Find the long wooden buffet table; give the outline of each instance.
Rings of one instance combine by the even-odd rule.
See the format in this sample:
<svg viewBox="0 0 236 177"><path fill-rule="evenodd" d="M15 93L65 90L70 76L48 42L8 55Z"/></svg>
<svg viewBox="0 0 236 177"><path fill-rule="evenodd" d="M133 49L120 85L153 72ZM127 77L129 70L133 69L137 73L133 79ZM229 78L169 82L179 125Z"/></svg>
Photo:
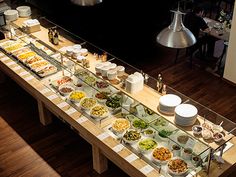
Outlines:
<svg viewBox="0 0 236 177"><path fill-rule="evenodd" d="M148 176L161 176L159 172L124 146L117 140L112 137L100 127L96 125L90 120L84 116L61 98L46 86L44 79L39 80L32 75L15 61L4 54L0 52L0 65L1 69L37 100L39 112L40 122L44 125L51 123L51 112L68 123L72 127L77 130L80 136L82 137L92 145L93 161L93 167L98 173L102 173L108 168L107 163L107 159L112 161L124 171L131 176L137 177ZM211 164L210 172L208 174L202 170L200 173L196 174L196 176L213 176L211 177L220 176L226 176L233 168L236 162L236 146L233 146L223 154L224 163L219 166L214 160ZM143 90L137 94L127 94L139 101L152 110L156 110L158 105L158 100L160 96L157 92L150 88L145 86ZM48 30L41 26L41 31L33 33L32 35L43 41L48 45L57 50L65 46L73 45L73 43L65 38L60 36L60 44L56 46L52 44L48 41ZM89 69L95 73L94 66L98 62L91 53L88 56L91 65ZM23 22L27 18L20 18L14 22L16 25L21 26ZM173 122L173 116L167 116L163 115L164 117ZM236 144L236 138L232 137L231 143ZM214 148L215 144L213 143L208 145ZM117 86L116 87L124 92L126 91ZM198 119L202 121L201 117Z"/></svg>

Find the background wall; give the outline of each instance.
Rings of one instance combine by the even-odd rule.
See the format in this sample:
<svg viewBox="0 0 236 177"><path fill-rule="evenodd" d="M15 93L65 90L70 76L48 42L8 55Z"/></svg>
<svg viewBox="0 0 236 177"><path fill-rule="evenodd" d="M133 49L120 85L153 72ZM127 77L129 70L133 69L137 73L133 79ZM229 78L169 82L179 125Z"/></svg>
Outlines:
<svg viewBox="0 0 236 177"><path fill-rule="evenodd" d="M171 20L171 14L169 10L177 7L177 0L171 0L160 1L156 0L141 1L133 0L104 0L102 4L90 7L81 7L73 4L68 0L27 0L45 12L49 18L63 26L65 26L68 30L77 34L88 41L93 43L103 49L125 60L139 60L145 58L147 59L152 57L153 53L158 51L156 40L156 36L160 30L169 25Z"/></svg>

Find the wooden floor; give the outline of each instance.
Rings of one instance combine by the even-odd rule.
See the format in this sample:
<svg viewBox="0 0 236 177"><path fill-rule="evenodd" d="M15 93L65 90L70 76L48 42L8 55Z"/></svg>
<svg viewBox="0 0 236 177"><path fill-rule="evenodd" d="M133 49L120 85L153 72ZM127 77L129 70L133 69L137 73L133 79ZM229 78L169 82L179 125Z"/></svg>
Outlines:
<svg viewBox="0 0 236 177"><path fill-rule="evenodd" d="M40 124L38 116L37 107L35 100L12 81L9 78L6 83L0 85L0 164L0 177L17 177L21 176L26 177L38 176L47 177L61 176L70 177L109 177L128 176L113 164L109 163L110 169L102 175L97 174L92 168L91 146L84 140L75 133L66 125L55 118L52 124L45 127Z"/></svg>

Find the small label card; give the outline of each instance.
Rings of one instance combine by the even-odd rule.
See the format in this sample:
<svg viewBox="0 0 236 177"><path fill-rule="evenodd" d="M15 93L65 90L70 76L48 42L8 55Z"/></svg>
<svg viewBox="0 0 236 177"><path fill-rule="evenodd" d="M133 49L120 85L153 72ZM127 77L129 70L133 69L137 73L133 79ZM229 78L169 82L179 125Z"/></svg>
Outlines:
<svg viewBox="0 0 236 177"><path fill-rule="evenodd" d="M142 117L146 116L146 113L143 106L142 105L138 105L137 107L136 105L136 109L137 111L138 117Z"/></svg>
<svg viewBox="0 0 236 177"><path fill-rule="evenodd" d="M76 109L72 108L69 109L65 112L69 115L70 115L76 112Z"/></svg>
<svg viewBox="0 0 236 177"><path fill-rule="evenodd" d="M47 88L43 88L45 89L41 90L41 93L44 94L49 92L50 90Z"/></svg>
<svg viewBox="0 0 236 177"><path fill-rule="evenodd" d="M61 109L69 105L68 103L64 102L60 103L56 105Z"/></svg>
<svg viewBox="0 0 236 177"><path fill-rule="evenodd" d="M21 76L24 76L28 74L28 72L26 71L24 71L18 74Z"/></svg>
<svg viewBox="0 0 236 177"><path fill-rule="evenodd" d="M31 76L25 78L26 81L30 81L30 80L34 79L34 76L31 75Z"/></svg>
<svg viewBox="0 0 236 177"><path fill-rule="evenodd" d="M80 124L82 124L82 123L87 121L89 119L83 116L81 117L76 121Z"/></svg>
<svg viewBox="0 0 236 177"><path fill-rule="evenodd" d="M16 71L22 68L20 67L22 66L17 66L13 68L11 68L15 71Z"/></svg>
<svg viewBox="0 0 236 177"><path fill-rule="evenodd" d="M124 159L130 163L134 161L139 158L138 156L133 153L131 154Z"/></svg>
<svg viewBox="0 0 236 177"><path fill-rule="evenodd" d="M141 172L146 175L152 171L153 170L155 169L152 167L153 166L147 165L140 169Z"/></svg>
<svg viewBox="0 0 236 177"><path fill-rule="evenodd" d="M5 58L1 58L2 63L3 62L9 60L9 57L3 57Z"/></svg>
<svg viewBox="0 0 236 177"><path fill-rule="evenodd" d="M102 141L111 135L108 134L108 133L105 132L101 134L96 137Z"/></svg>
<svg viewBox="0 0 236 177"><path fill-rule="evenodd" d="M117 145L111 149L117 153L121 151L124 147L122 144L119 144Z"/></svg>
<svg viewBox="0 0 236 177"><path fill-rule="evenodd" d="M16 64L14 61L10 61L12 62L6 63L8 67L9 66Z"/></svg>
<svg viewBox="0 0 236 177"><path fill-rule="evenodd" d="M47 97L50 101L51 100L58 98L59 97L55 94L51 95Z"/></svg>

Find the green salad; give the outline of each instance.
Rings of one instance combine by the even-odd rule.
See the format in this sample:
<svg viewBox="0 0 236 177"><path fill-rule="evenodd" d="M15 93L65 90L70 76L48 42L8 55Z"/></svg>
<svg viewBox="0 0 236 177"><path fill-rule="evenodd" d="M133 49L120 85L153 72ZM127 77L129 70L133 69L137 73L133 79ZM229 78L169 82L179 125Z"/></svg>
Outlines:
<svg viewBox="0 0 236 177"><path fill-rule="evenodd" d="M157 142L153 139L148 138L148 139L141 140L138 144L139 148L143 150L151 150L157 147Z"/></svg>
<svg viewBox="0 0 236 177"><path fill-rule="evenodd" d="M121 105L121 98L119 96L115 96L113 97L109 97L106 102L106 106L107 106L114 109L115 108L119 108Z"/></svg>
<svg viewBox="0 0 236 177"><path fill-rule="evenodd" d="M146 129L148 126L148 124L144 121L140 119L137 119L133 121L132 126L135 128Z"/></svg>
<svg viewBox="0 0 236 177"><path fill-rule="evenodd" d="M167 126L168 124L168 120L167 122L164 118L160 117L159 120L158 118L154 124L156 126Z"/></svg>
<svg viewBox="0 0 236 177"><path fill-rule="evenodd" d="M140 139L141 138L141 134L138 132L134 130L129 130L131 131L127 131L124 135L123 138L124 138L129 141L135 141Z"/></svg>
<svg viewBox="0 0 236 177"><path fill-rule="evenodd" d="M165 138L169 137L172 133L172 131L164 130L164 129L160 131L159 131L158 135L164 138Z"/></svg>

